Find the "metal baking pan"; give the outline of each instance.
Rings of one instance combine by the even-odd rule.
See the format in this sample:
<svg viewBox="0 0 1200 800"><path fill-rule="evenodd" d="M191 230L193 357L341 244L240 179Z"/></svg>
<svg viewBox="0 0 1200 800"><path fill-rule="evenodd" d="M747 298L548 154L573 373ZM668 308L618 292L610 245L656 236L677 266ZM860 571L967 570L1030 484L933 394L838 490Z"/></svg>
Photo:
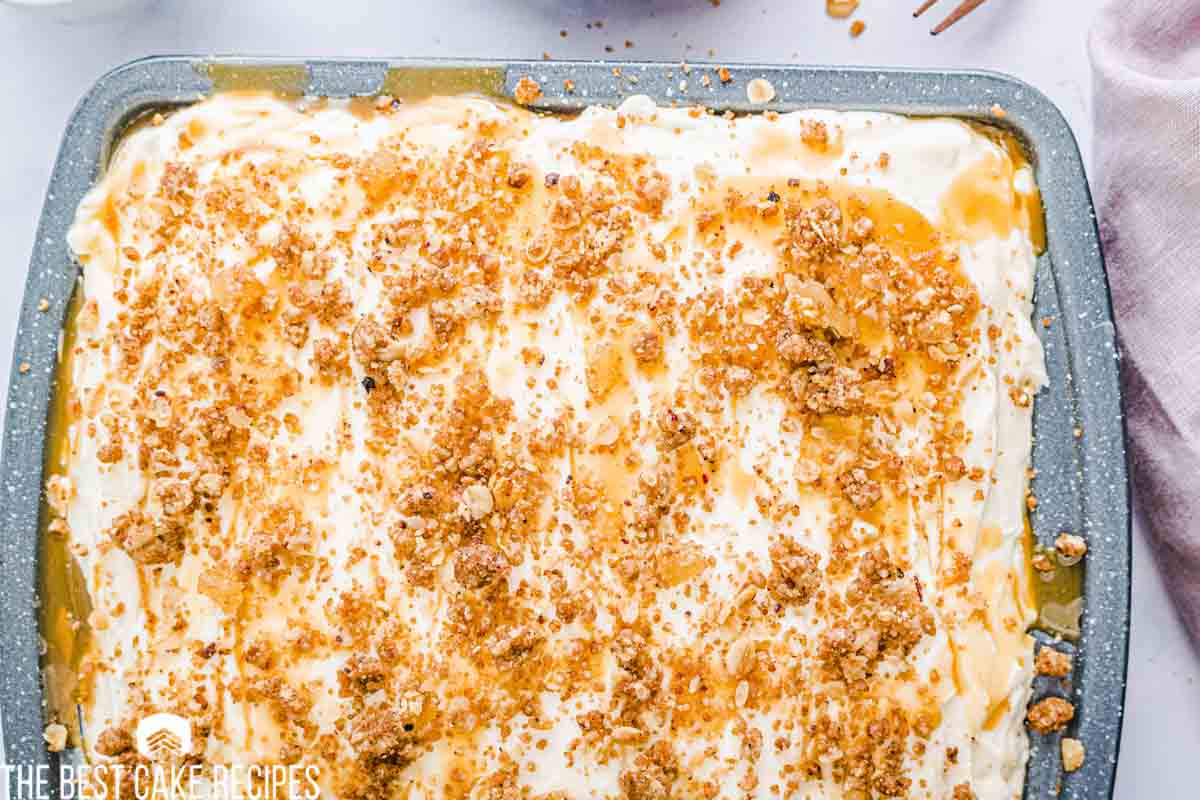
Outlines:
<svg viewBox="0 0 1200 800"><path fill-rule="evenodd" d="M1006 127L1026 145L1044 197L1048 248L1037 264L1036 317L1054 320L1043 335L1051 384L1035 404L1034 491L1040 502L1032 520L1038 541L1047 545L1063 530L1084 532L1091 546L1085 562L1082 634L1073 646L1077 663L1069 693L1078 714L1066 733L1083 740L1088 754L1080 771L1062 773L1058 737L1034 736L1024 797L1102 798L1111 796L1121 731L1129 630L1130 518L1117 353L1105 272L1088 185L1074 136L1058 110L1043 94L1016 79L993 73L754 65L729 66L732 80L703 82L680 65L649 63L438 61L364 61L159 57L132 62L102 77L84 97L67 125L39 224L17 333L3 446L0 557L0 613L7 645L0 663L0 706L9 765L47 765L53 777L60 759L78 759L78 752L48 754L42 740L44 710L37 595L43 462L60 336L79 269L68 249L65 236L79 201L96 179L125 127L146 112L196 101L214 91L242 88L268 89L297 96L418 95L475 92L510 97L519 78L532 75L544 90L538 109L569 113L589 104L616 104L631 93L647 94L661 103L697 104L738 112L819 107L961 117ZM778 94L767 106L751 106L744 87L754 76L768 78ZM1038 682L1034 696L1062 689ZM38 310L42 297L50 300L49 311Z"/></svg>

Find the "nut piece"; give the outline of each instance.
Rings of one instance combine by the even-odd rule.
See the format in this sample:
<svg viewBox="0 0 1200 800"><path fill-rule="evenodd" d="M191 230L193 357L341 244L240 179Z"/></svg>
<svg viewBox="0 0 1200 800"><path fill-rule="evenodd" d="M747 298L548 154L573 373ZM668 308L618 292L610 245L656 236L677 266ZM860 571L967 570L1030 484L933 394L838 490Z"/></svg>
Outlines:
<svg viewBox="0 0 1200 800"><path fill-rule="evenodd" d="M1081 537L1072 533L1063 532L1055 539L1055 547L1062 562L1067 565L1077 563L1086 553L1088 548L1085 540Z"/></svg>
<svg viewBox="0 0 1200 800"><path fill-rule="evenodd" d="M747 96L750 102L754 104L764 104L769 102L775 98L776 94L775 90L771 83L762 78L755 78L748 82L747 87Z"/></svg>
<svg viewBox="0 0 1200 800"><path fill-rule="evenodd" d="M465 514L472 520L479 520L492 513L494 506L494 499L490 490L485 486L477 484L472 484L463 491L462 497Z"/></svg>
<svg viewBox="0 0 1200 800"><path fill-rule="evenodd" d="M1030 707L1027 716L1027 721L1030 727L1037 733L1046 734L1061 730L1073 719L1075 710L1072 704L1067 700L1056 697L1048 697Z"/></svg>
<svg viewBox="0 0 1200 800"><path fill-rule="evenodd" d="M1072 667L1072 657L1048 646L1043 646L1038 653L1035 662L1035 667L1037 674L1046 676L1062 678L1070 674Z"/></svg>
<svg viewBox="0 0 1200 800"><path fill-rule="evenodd" d="M1075 738L1064 737L1061 741L1061 752L1063 767L1066 772L1073 772L1079 769L1083 764L1085 757L1085 748L1082 742Z"/></svg>
<svg viewBox="0 0 1200 800"><path fill-rule="evenodd" d="M524 76L517 83L514 88L514 98L520 105L528 105L534 103L541 98L542 94L541 88L535 80L528 76Z"/></svg>
<svg viewBox="0 0 1200 800"><path fill-rule="evenodd" d="M50 723L44 730L43 737L46 743L49 752L60 752L64 750L66 746L68 737L68 731L66 727L59 723Z"/></svg>

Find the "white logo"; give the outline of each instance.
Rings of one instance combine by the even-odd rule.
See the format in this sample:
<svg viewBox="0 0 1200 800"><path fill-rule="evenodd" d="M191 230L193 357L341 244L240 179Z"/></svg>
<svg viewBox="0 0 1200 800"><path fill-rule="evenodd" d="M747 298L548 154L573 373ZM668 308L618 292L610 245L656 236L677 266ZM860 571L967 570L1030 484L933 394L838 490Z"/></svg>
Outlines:
<svg viewBox="0 0 1200 800"><path fill-rule="evenodd" d="M178 759L191 751L192 744L191 725L187 719L171 713L158 713L144 718L138 723L136 731L136 746L139 753L146 758L155 762L166 762Z"/></svg>

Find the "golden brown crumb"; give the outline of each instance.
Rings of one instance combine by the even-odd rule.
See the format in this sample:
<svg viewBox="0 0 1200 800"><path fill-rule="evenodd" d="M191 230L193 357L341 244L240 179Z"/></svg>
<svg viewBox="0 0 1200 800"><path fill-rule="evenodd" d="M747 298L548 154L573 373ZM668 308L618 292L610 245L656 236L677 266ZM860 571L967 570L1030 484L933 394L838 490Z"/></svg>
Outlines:
<svg viewBox="0 0 1200 800"><path fill-rule="evenodd" d="M407 697L403 703L383 708L366 709L353 721L350 731L349 742L369 769L382 771L386 775L394 768L406 766L416 758L420 751L420 740L418 728L421 710L424 704L422 699Z"/></svg>
<svg viewBox="0 0 1200 800"><path fill-rule="evenodd" d="M663 344L661 335L654 329L648 328L642 330L634 336L632 348L635 359L641 364L650 364L660 361L663 355Z"/></svg>
<svg viewBox="0 0 1200 800"><path fill-rule="evenodd" d="M722 84L727 84L733 80L730 71L725 67L720 67L717 71L718 77Z"/></svg>
<svg viewBox="0 0 1200 800"><path fill-rule="evenodd" d="M511 188L518 189L522 188L529 184L532 177L532 170L528 165L520 163L514 163L509 166L507 179L507 183Z"/></svg>
<svg viewBox="0 0 1200 800"><path fill-rule="evenodd" d="M829 17L841 19L847 18L853 14L859 5L859 0L826 0L826 11Z"/></svg>
<svg viewBox="0 0 1200 800"><path fill-rule="evenodd" d="M46 480L46 491L47 503L55 514L62 516L67 515L68 505L75 495L74 488L70 479L63 475L54 475Z"/></svg>
<svg viewBox="0 0 1200 800"><path fill-rule="evenodd" d="M849 30L850 36L853 38L858 38L866 30L866 23L861 20L856 20L851 23Z"/></svg>
<svg viewBox="0 0 1200 800"><path fill-rule="evenodd" d="M19 365L18 369L21 374L25 374L29 372L31 368L31 366L29 362L22 361Z"/></svg>
<svg viewBox="0 0 1200 800"><path fill-rule="evenodd" d="M115 518L112 524L105 533L135 560L147 564L160 564L173 561L182 555L185 531L184 527L161 516L149 516L135 509Z"/></svg>
<svg viewBox="0 0 1200 800"><path fill-rule="evenodd" d="M1048 697L1038 702L1029 708L1027 716L1027 722L1034 731L1041 734L1046 734L1061 730L1073 719L1075 712L1074 706L1067 700L1056 697Z"/></svg>
<svg viewBox="0 0 1200 800"><path fill-rule="evenodd" d="M1088 548L1086 542L1082 537L1064 531L1055 539L1055 548L1064 563L1075 563L1086 554Z"/></svg>
<svg viewBox="0 0 1200 800"><path fill-rule="evenodd" d="M633 767L621 773L619 781L622 793L622 800L668 800L673 794L672 787L680 775L678 762L668 742L661 740L637 756Z"/></svg>
<svg viewBox="0 0 1200 800"><path fill-rule="evenodd" d="M819 558L816 553L802 546L789 537L785 537L781 542L771 546L770 553L772 564L772 571L769 581L770 592L782 603L801 605L807 604L821 585L821 572L819 568Z"/></svg>
<svg viewBox="0 0 1200 800"><path fill-rule="evenodd" d="M1044 573L1048 573L1053 572L1056 568L1054 561L1046 552L1038 551L1033 556L1031 562L1035 570Z"/></svg>
<svg viewBox="0 0 1200 800"><path fill-rule="evenodd" d="M1037 655L1035 663L1036 672L1041 675L1062 678L1070 674L1072 667L1072 657L1049 646L1042 646Z"/></svg>
<svg viewBox="0 0 1200 800"><path fill-rule="evenodd" d="M952 800L976 800L976 795L967 783L960 783L954 787L952 795Z"/></svg>
<svg viewBox="0 0 1200 800"><path fill-rule="evenodd" d="M676 450L691 440L697 431L698 422L695 416L683 410L663 409L657 417L657 423L661 433L660 440L664 449L668 451Z"/></svg>
<svg viewBox="0 0 1200 800"><path fill-rule="evenodd" d="M132 734L127 730L121 727L110 727L103 730L97 738L94 747L95 751L103 756L114 757L124 754L134 748L134 740Z"/></svg>
<svg viewBox="0 0 1200 800"><path fill-rule="evenodd" d="M827 342L812 335L801 333L789 333L784 336L778 347L778 351L781 357L789 366L796 367L800 366L826 364L834 362L836 357L833 349Z"/></svg>
<svg viewBox="0 0 1200 800"><path fill-rule="evenodd" d="M839 478L839 483L845 496L856 509L864 510L876 504L882 498L882 490L877 482L869 478L865 470L856 467L844 473Z"/></svg>
<svg viewBox="0 0 1200 800"><path fill-rule="evenodd" d="M522 105L530 105L538 101L542 96L542 90L538 83L530 76L523 76L517 83L514 88L514 98L516 102Z"/></svg>
<svg viewBox="0 0 1200 800"><path fill-rule="evenodd" d="M42 312L47 311L50 307L50 303L48 299L43 297L39 299L38 306L38 310Z"/></svg>
<svg viewBox="0 0 1200 800"><path fill-rule="evenodd" d="M455 557L454 570L455 579L466 588L475 590L482 589L501 584L509 569L509 565L503 554L495 548L481 543L467 544L459 550Z"/></svg>
<svg viewBox="0 0 1200 800"><path fill-rule="evenodd" d="M1080 740L1068 737L1064 737L1060 742L1063 767L1066 772L1073 772L1079 769L1083 765L1085 758L1085 748L1083 744Z"/></svg>

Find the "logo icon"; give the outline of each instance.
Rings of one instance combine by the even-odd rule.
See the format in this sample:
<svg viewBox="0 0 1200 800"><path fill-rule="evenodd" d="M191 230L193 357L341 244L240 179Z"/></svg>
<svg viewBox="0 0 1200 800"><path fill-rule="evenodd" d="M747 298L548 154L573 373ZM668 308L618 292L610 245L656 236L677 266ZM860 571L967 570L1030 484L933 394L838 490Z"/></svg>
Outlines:
<svg viewBox="0 0 1200 800"><path fill-rule="evenodd" d="M179 759L191 750L192 743L191 726L187 719L171 713L157 713L142 719L138 724L136 730L136 746L139 753L154 762L166 762Z"/></svg>

